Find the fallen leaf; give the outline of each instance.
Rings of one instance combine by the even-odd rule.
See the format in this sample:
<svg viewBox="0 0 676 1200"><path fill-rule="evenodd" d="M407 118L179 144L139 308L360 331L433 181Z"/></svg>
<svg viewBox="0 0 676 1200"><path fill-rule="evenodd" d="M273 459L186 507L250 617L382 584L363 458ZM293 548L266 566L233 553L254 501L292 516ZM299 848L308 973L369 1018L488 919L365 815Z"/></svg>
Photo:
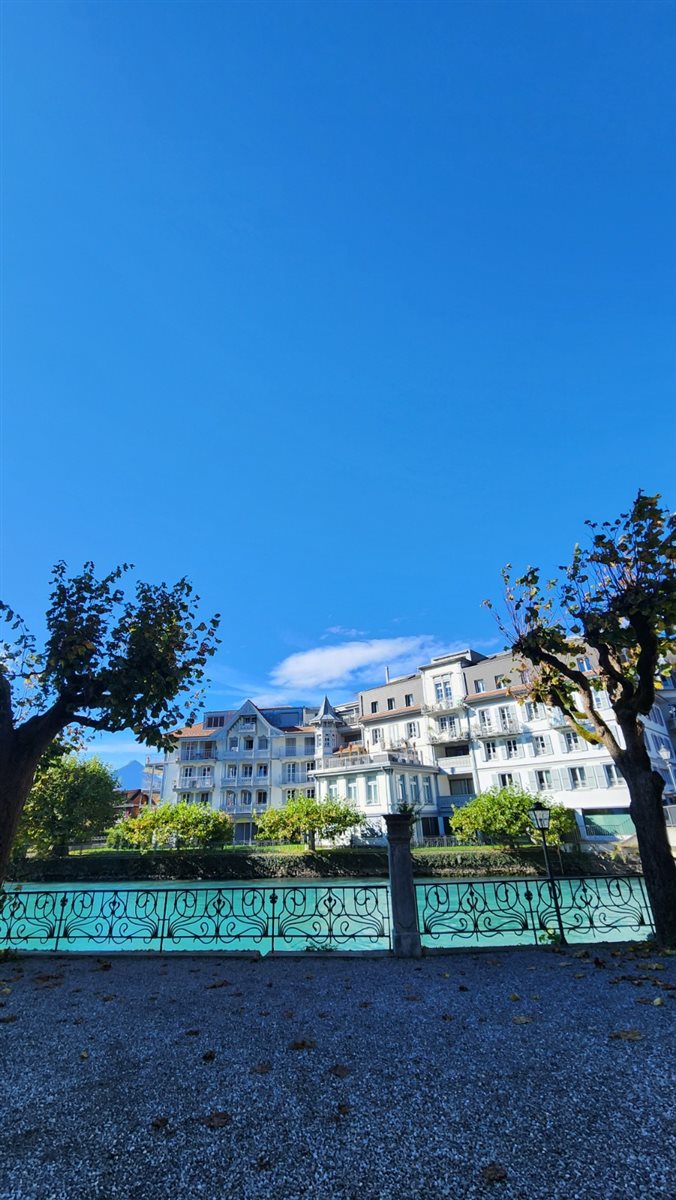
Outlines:
<svg viewBox="0 0 676 1200"><path fill-rule="evenodd" d="M625 1030L614 1031L609 1034L609 1040L618 1040L632 1042L637 1042L643 1040L645 1035L636 1029L623 1029Z"/></svg>
<svg viewBox="0 0 676 1200"><path fill-rule="evenodd" d="M212 983L207 986L206 990L211 990L231 986L230 981L226 979L224 979Z"/></svg>
<svg viewBox="0 0 676 1200"><path fill-rule="evenodd" d="M112 963L107 961L103 961L99 965L93 969L99 971L109 971L112 967Z"/></svg>
<svg viewBox="0 0 676 1200"><path fill-rule="evenodd" d="M520 995L516 993L512 993L509 997L510 1001L511 1001L515 1002L520 1000L521 999Z"/></svg>
<svg viewBox="0 0 676 1200"><path fill-rule="evenodd" d="M594 957L594 966L598 968L605 968L606 964L605 960L604 960L599 957Z"/></svg>
<svg viewBox="0 0 676 1200"><path fill-rule="evenodd" d="M0 1017L0 1023L7 1024L15 1022L17 1020L17 1016L14 1014L10 1014L12 1015L7 1015Z"/></svg>
<svg viewBox="0 0 676 1200"><path fill-rule="evenodd" d="M169 1122L169 1118L165 1116L157 1116L152 1118L150 1124L152 1129L157 1130L161 1130L167 1127Z"/></svg>
<svg viewBox="0 0 676 1200"><path fill-rule="evenodd" d="M329 1073L341 1079L346 1077L351 1074L351 1069L343 1064L336 1064L328 1069L328 1073Z"/></svg>
<svg viewBox="0 0 676 1200"><path fill-rule="evenodd" d="M532 1018L528 1016L524 1015L520 1015L512 1018L512 1023L522 1025L532 1023Z"/></svg>
<svg viewBox="0 0 676 1200"><path fill-rule="evenodd" d="M442 972L441 975L442 978L450 978L450 972Z"/></svg>
<svg viewBox="0 0 676 1200"><path fill-rule="evenodd" d="M441 1019L444 1021L450 1021L454 1020L454 1016L451 1014L445 1012L441 1015Z"/></svg>
<svg viewBox="0 0 676 1200"><path fill-rule="evenodd" d="M103 996L101 998L103 1002L110 1002L114 1000L116 997L112 994L108 994Z"/></svg>
<svg viewBox="0 0 676 1200"><path fill-rule="evenodd" d="M216 1054L215 1050L209 1048L202 1056L202 1061L206 1063L214 1061Z"/></svg>
<svg viewBox="0 0 676 1200"><path fill-rule="evenodd" d="M420 995L414 994L408 994L410 995L405 995L404 999L411 1002L418 1001L421 999Z"/></svg>
<svg viewBox="0 0 676 1200"><path fill-rule="evenodd" d="M577 959L590 959L590 954L588 950L584 949L585 950L579 950L574 953L574 957Z"/></svg>
<svg viewBox="0 0 676 1200"><path fill-rule="evenodd" d="M270 1159L263 1155L259 1155L254 1168L258 1171L270 1170L272 1166Z"/></svg>
<svg viewBox="0 0 676 1200"><path fill-rule="evenodd" d="M460 986L459 984L458 991L461 992L466 992L470 989L465 985L461 984Z"/></svg>
<svg viewBox="0 0 676 1200"><path fill-rule="evenodd" d="M260 1075L269 1074L272 1069L272 1064L268 1061L262 1061L250 1068L250 1073Z"/></svg>
<svg viewBox="0 0 676 1200"><path fill-rule="evenodd" d="M295 1014L292 1010L287 1010L282 1012L281 1016L285 1019L293 1019Z"/></svg>
<svg viewBox="0 0 676 1200"><path fill-rule="evenodd" d="M224 1127L231 1123L232 1119L231 1115L225 1111L215 1110L201 1120L210 1129L219 1129Z"/></svg>
<svg viewBox="0 0 676 1200"><path fill-rule="evenodd" d="M573 977L577 979L581 979L585 978L585 972L576 972Z"/></svg>
<svg viewBox="0 0 676 1200"><path fill-rule="evenodd" d="M7 995L11 994L12 989L10 986L6 986L1 989L3 995Z"/></svg>
<svg viewBox="0 0 676 1200"><path fill-rule="evenodd" d="M481 1173L483 1181L487 1183L493 1183L503 1181L507 1178L507 1171L501 1166L494 1162L492 1162L481 1168Z"/></svg>
<svg viewBox="0 0 676 1200"><path fill-rule="evenodd" d="M311 1039L300 1039L290 1043L289 1048L293 1050L303 1051L306 1050L311 1050L316 1048L316 1042Z"/></svg>
<svg viewBox="0 0 676 1200"><path fill-rule="evenodd" d="M88 1059L89 1057L89 1051L87 1050L83 1050L80 1054L80 1059L84 1061Z"/></svg>
<svg viewBox="0 0 676 1200"><path fill-rule="evenodd" d="M658 997L652 1001L653 1006L663 1006L665 1002L663 998L659 997Z"/></svg>
<svg viewBox="0 0 676 1200"><path fill-rule="evenodd" d="M270 1010L259 1010L259 1011L258 1015L262 1017L266 1017L270 1014Z"/></svg>
<svg viewBox="0 0 676 1200"><path fill-rule="evenodd" d="M337 1113L341 1116L346 1116L350 1111L350 1106L344 1102L340 1102L337 1106Z"/></svg>
<svg viewBox="0 0 676 1200"><path fill-rule="evenodd" d="M645 963L645 970L656 971L664 971L664 964L655 962L656 963Z"/></svg>
<svg viewBox="0 0 676 1200"><path fill-rule="evenodd" d="M533 1001L540 1001L541 997L539 994L532 994L531 999Z"/></svg>
<svg viewBox="0 0 676 1200"><path fill-rule="evenodd" d="M327 1012L320 1012L317 1014L319 1019L328 1019L331 1015Z"/></svg>
<svg viewBox="0 0 676 1200"><path fill-rule="evenodd" d="M359 1005L360 1008L366 1009L371 1006L372 1002L370 1001L362 1001Z"/></svg>
<svg viewBox="0 0 676 1200"><path fill-rule="evenodd" d="M200 1035L200 1029L190 1029L185 1031L185 1036L196 1037Z"/></svg>

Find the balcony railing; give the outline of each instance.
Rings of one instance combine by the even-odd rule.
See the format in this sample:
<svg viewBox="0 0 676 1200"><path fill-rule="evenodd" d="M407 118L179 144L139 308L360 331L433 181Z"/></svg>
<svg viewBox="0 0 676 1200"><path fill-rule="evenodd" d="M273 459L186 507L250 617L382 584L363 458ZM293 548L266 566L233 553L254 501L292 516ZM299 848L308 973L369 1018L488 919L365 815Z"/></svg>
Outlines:
<svg viewBox="0 0 676 1200"><path fill-rule="evenodd" d="M201 777L192 777L180 779L173 784L173 791L200 791L212 789L214 785L213 776Z"/></svg>
<svg viewBox="0 0 676 1200"><path fill-rule="evenodd" d="M348 754L328 757L322 761L317 762L313 774L320 774L324 769L337 770L348 770L356 767L367 766L384 766L388 764L396 764L423 765L419 756L415 751L385 750L381 752L375 750L370 754Z"/></svg>
<svg viewBox="0 0 676 1200"><path fill-rule="evenodd" d="M464 698L445 697L441 700L436 700L430 703L423 703L421 706L421 712L431 714L455 711L464 707Z"/></svg>
<svg viewBox="0 0 676 1200"><path fill-rule="evenodd" d="M430 741L435 744L440 743L465 742L469 742L469 736L467 730L459 729L452 730L448 730L436 731L430 734Z"/></svg>
<svg viewBox="0 0 676 1200"><path fill-rule="evenodd" d="M482 738L486 737L489 738L503 736L518 733L520 732L520 727L517 721L513 717L509 717L486 722L481 724L472 731L475 737Z"/></svg>
<svg viewBox="0 0 676 1200"><path fill-rule="evenodd" d="M179 755L179 762L215 761L218 757L217 748L214 747L208 750L203 748L193 749L181 748Z"/></svg>

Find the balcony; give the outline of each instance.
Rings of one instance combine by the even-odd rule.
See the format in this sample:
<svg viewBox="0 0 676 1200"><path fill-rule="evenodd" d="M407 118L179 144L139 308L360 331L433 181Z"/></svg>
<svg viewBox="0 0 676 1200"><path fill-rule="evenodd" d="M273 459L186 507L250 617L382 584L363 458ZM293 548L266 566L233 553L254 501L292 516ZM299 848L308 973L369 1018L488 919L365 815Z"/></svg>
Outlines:
<svg viewBox="0 0 676 1200"><path fill-rule="evenodd" d="M471 774L472 770L472 763L470 755L467 755L439 758L436 763L443 770L445 774L452 775L464 775Z"/></svg>
<svg viewBox="0 0 676 1200"><path fill-rule="evenodd" d="M214 785L213 775L205 776L181 778L172 785L173 791L179 792L210 790Z"/></svg>
<svg viewBox="0 0 676 1200"><path fill-rule="evenodd" d="M438 714L456 711L465 708L464 698L446 697L441 700L436 700L431 703L424 703L420 706L423 714Z"/></svg>
<svg viewBox="0 0 676 1200"><path fill-rule="evenodd" d="M473 729L473 734L478 738L491 738L511 735L519 733L520 729L519 723L512 717L506 718L488 721Z"/></svg>
<svg viewBox="0 0 676 1200"><path fill-rule="evenodd" d="M309 772L305 770L299 770L289 776L285 771L282 778L281 786L286 787L292 787L313 782L314 780L314 770Z"/></svg>
<svg viewBox="0 0 676 1200"><path fill-rule="evenodd" d="M316 764L313 775L319 775L328 770L335 771L348 771L356 768L371 767L385 767L396 764L403 764L420 766L424 765L416 751L404 751L386 750L379 752L374 750L372 754L348 754L330 757Z"/></svg>
<svg viewBox="0 0 676 1200"><path fill-rule="evenodd" d="M459 729L451 730L436 731L430 734L430 741L434 744L443 743L466 742L470 739L466 729Z"/></svg>
<svg viewBox="0 0 676 1200"><path fill-rule="evenodd" d="M216 761L218 757L216 746L212 746L207 749L202 747L193 749L181 748L178 761L181 763L189 762L210 761Z"/></svg>

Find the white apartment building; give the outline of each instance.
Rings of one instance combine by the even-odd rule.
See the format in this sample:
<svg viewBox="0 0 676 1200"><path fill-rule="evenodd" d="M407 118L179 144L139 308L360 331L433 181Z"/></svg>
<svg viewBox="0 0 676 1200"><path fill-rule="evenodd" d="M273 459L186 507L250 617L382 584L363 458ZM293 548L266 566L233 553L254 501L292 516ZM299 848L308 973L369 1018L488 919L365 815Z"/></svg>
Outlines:
<svg viewBox="0 0 676 1200"><path fill-rule="evenodd" d="M526 686L509 653L486 656L469 649L437 658L410 674L360 692L355 701L333 707L326 697L320 707L296 706L261 709L248 699L238 710L206 712L203 723L181 731L177 750L166 756L161 798L207 802L233 816L236 842L250 842L255 834L256 814L285 803L299 793L346 799L368 818L358 840L383 840L385 815L407 802L418 809L417 840L448 834L451 810L487 788L514 783L574 810L582 839L594 842L632 834L628 789L605 750L582 739L568 725L560 711L526 700ZM676 671L669 687L660 690L650 715L643 720L652 766L665 777L665 804L676 804L676 758L673 741L676 725ZM619 739L607 696L600 692L597 701ZM584 657L579 668L593 674L593 662Z"/></svg>

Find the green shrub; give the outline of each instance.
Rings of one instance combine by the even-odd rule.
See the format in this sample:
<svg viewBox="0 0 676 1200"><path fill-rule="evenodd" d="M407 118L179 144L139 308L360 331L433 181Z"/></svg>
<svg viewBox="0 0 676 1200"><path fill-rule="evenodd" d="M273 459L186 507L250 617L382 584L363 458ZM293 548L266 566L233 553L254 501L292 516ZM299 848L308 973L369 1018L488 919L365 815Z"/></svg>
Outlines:
<svg viewBox="0 0 676 1200"><path fill-rule="evenodd" d="M108 831L107 844L113 849L137 849L143 851L168 848L186 848L197 849L231 842L233 835L233 823L227 815L203 804L180 803L166 804L155 807L147 806L135 817L122 818Z"/></svg>

